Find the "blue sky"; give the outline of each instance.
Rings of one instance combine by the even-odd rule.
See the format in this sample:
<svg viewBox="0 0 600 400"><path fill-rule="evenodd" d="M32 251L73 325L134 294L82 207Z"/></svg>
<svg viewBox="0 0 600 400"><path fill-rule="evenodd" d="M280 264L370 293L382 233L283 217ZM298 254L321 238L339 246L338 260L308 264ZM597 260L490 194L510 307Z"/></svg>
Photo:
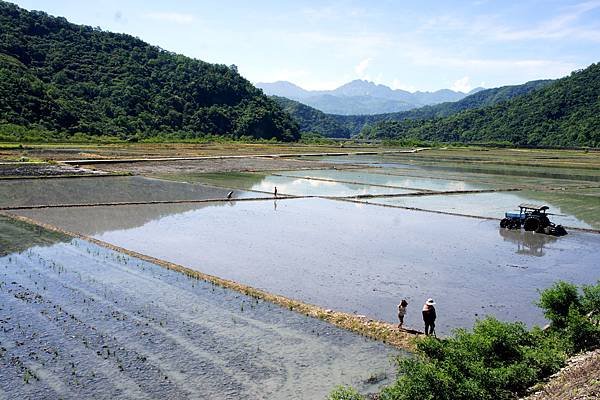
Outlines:
<svg viewBox="0 0 600 400"><path fill-rule="evenodd" d="M353 79L365 79L412 91L446 88L467 91L476 86L493 87L544 78L556 78L600 60L600 0L538 0L392 1L311 1L241 0L211 1L173 0L168 1L116 0L19 0L13 2L27 9L43 10L51 14L64 16L72 22L100 27L106 30L128 33L165 49L210 62L237 65L241 74L253 82L288 80L308 89L331 89Z"/></svg>

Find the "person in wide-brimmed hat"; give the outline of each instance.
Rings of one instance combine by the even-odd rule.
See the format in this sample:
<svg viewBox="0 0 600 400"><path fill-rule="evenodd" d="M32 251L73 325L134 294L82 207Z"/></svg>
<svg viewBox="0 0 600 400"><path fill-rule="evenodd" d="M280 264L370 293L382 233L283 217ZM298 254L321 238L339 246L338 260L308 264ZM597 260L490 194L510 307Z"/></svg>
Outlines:
<svg viewBox="0 0 600 400"><path fill-rule="evenodd" d="M425 334L430 335L434 333L435 327L436 313L434 305L437 303L430 297L425 303L422 311L423 319L425 326Z"/></svg>

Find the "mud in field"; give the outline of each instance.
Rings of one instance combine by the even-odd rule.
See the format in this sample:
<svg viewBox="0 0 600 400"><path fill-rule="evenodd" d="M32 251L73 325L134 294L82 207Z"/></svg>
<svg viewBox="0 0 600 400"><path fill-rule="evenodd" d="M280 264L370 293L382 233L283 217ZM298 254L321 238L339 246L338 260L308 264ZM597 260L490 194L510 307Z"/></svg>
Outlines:
<svg viewBox="0 0 600 400"><path fill-rule="evenodd" d="M215 199L225 199L230 190L206 186L139 177L121 176L123 177L85 177L72 179L9 180L0 182L0 207L69 204L86 204L122 202L171 201ZM259 194L240 191L234 191L233 198L262 196Z"/></svg>
<svg viewBox="0 0 600 400"><path fill-rule="evenodd" d="M88 165L90 167L105 171L116 172L126 172L138 175L153 175L187 173L237 172L278 170L316 168L327 168L332 165L326 163L306 161L287 158L265 158L245 157L243 158L235 158L173 161L106 164Z"/></svg>
<svg viewBox="0 0 600 400"><path fill-rule="evenodd" d="M58 236L28 225L0 219L0 227L21 231L19 236L13 236L15 252L0 257L0 393L7 398L135 398L288 399L292 398L321 399L337 384L351 384L363 392L373 392L393 379L392 356L404 354L385 345L368 340L315 319L164 269L153 264L78 240Z"/></svg>
<svg viewBox="0 0 600 400"><path fill-rule="evenodd" d="M86 168L83 168L61 164L33 163L7 163L5 164L0 164L0 178L15 177L37 177L46 176L55 177L59 176L88 175L100 175L105 173Z"/></svg>
<svg viewBox="0 0 600 400"><path fill-rule="evenodd" d="M86 209L55 209L19 212L20 214L70 230L90 234L99 239L122 247L187 266L194 269L323 307L359 314L391 322L395 321L395 307L401 297L409 299L408 326L420 328L420 308L425 298L434 297L438 302L438 333L449 333L452 328L469 328L476 319L488 314L510 321L520 320L530 324L546 324L541 311L534 305L538 291L561 279L580 284L594 283L600 276L597 270L597 250L600 245L600 235L575 232L560 238L499 229L497 222L320 199L238 202L227 207L206 205L183 212L168 205L148 206L98 207L91 216ZM129 213L157 218L141 226L125 227L119 215Z"/></svg>

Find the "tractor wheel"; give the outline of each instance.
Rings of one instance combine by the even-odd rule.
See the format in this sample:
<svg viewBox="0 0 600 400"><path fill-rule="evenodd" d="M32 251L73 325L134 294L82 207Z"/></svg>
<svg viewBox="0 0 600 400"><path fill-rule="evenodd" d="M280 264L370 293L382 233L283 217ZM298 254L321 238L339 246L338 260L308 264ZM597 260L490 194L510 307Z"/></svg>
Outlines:
<svg viewBox="0 0 600 400"><path fill-rule="evenodd" d="M524 229L527 231L538 231L541 225L539 219L532 217L528 217L524 222Z"/></svg>
<svg viewBox="0 0 600 400"><path fill-rule="evenodd" d="M520 229L521 227L521 225L520 220L516 219L512 219L514 220L511 220L509 225L509 229Z"/></svg>
<svg viewBox="0 0 600 400"><path fill-rule="evenodd" d="M503 228L509 228L511 221L507 218L505 218L500 221L500 227Z"/></svg>
<svg viewBox="0 0 600 400"><path fill-rule="evenodd" d="M554 235L558 236L562 236L567 235L567 232L565 228L561 225L556 225L554 229Z"/></svg>

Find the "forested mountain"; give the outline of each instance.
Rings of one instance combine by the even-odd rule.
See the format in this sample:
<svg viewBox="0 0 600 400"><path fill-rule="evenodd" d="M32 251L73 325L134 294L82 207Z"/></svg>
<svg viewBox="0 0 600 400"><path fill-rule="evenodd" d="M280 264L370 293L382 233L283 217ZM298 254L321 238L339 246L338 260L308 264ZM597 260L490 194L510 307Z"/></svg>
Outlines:
<svg viewBox="0 0 600 400"><path fill-rule="evenodd" d="M169 134L184 138L192 138L206 134L294 140L299 137L297 124L279 106L237 73L235 66L215 65L168 52L128 35L105 32L99 29L70 23L65 19L53 17L38 11L29 12L12 4L0 1L0 123L71 133L80 132L93 135L112 135L143 138L151 136Z"/></svg>
<svg viewBox="0 0 600 400"><path fill-rule="evenodd" d="M444 117L452 115L464 110L479 108L495 104L526 94L550 84L553 80L538 80L519 85L508 86L478 91L456 102L447 102L415 109L403 112L372 115L355 115L351 116L326 114L300 103L279 97L272 97L293 116L300 126L301 132L315 132L330 137L348 137L360 133L365 126L378 124L383 121L401 121L407 119L427 119ZM288 106L289 102L296 103L294 107ZM376 136L384 135L383 132L377 132ZM380 127L385 127L384 123Z"/></svg>
<svg viewBox="0 0 600 400"><path fill-rule="evenodd" d="M582 146L600 147L600 64L593 64L586 69L574 72L569 76L558 80L540 89L491 106L462 111L449 117L423 120L383 121L369 127L365 127L362 133L364 137L379 138L412 138L450 142L456 141L466 143L503 141L518 145L567 147Z"/></svg>
<svg viewBox="0 0 600 400"><path fill-rule="evenodd" d="M402 119L425 119L445 117L452 115L464 110L479 108L492 105L526 94L543 87L553 82L552 80L539 80L528 82L524 84L499 87L500 88L484 89L476 92L458 101L441 103L431 106L426 106L402 113Z"/></svg>
<svg viewBox="0 0 600 400"><path fill-rule="evenodd" d="M287 81L280 81L272 83L257 83L257 87L261 88L267 94L299 101L316 109L330 114L351 115L371 115L404 111L427 105L450 101L456 101L464 98L467 94L446 89L439 90L434 92L410 92L398 89L394 90L384 85L362 80L353 80L333 90L309 91Z"/></svg>

